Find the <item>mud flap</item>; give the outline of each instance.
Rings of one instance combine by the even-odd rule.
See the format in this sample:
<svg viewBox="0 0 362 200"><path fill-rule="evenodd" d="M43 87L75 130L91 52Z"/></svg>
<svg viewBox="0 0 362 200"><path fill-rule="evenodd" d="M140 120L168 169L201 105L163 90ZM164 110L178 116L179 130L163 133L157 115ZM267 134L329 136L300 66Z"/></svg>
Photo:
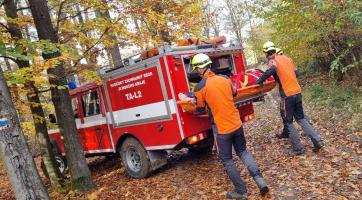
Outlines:
<svg viewBox="0 0 362 200"><path fill-rule="evenodd" d="M149 157L151 164L152 171L153 170L155 170L167 164L167 152L163 150L157 150L155 151L147 151L147 153Z"/></svg>

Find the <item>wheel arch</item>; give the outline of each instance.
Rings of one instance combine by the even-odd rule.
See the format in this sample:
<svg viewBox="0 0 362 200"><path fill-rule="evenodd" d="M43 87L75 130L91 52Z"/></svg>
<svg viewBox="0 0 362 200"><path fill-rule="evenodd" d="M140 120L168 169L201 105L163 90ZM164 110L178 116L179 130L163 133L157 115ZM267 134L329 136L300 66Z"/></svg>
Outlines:
<svg viewBox="0 0 362 200"><path fill-rule="evenodd" d="M146 148L142 141L134 135L131 133L127 132L120 137L117 142L116 149L117 152L120 152L123 144L128 138L132 138L139 142L143 147L146 153L147 159L149 163L150 161L150 168L148 173L145 177L149 176L152 172L161 167L167 164L167 155L168 153L164 150L146 150ZM120 154L121 158L122 158L121 152Z"/></svg>
<svg viewBox="0 0 362 200"><path fill-rule="evenodd" d="M118 138L116 146L116 151L119 152L121 148L124 141L128 138L132 138L136 139L139 143L143 145L144 148L145 148L144 144L142 142L142 141L133 134L129 132L124 133L121 137Z"/></svg>

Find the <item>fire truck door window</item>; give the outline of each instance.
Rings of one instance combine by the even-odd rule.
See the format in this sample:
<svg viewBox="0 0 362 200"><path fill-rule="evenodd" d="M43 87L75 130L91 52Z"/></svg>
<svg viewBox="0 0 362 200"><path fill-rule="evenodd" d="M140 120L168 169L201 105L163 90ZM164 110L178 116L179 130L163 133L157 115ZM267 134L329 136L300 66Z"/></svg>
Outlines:
<svg viewBox="0 0 362 200"><path fill-rule="evenodd" d="M84 116L86 117L94 115L100 114L100 108L98 96L97 91L92 91L82 96L82 101Z"/></svg>
<svg viewBox="0 0 362 200"><path fill-rule="evenodd" d="M75 118L79 118L80 116L79 115L78 106L78 102L77 98L72 98L72 107L74 115Z"/></svg>

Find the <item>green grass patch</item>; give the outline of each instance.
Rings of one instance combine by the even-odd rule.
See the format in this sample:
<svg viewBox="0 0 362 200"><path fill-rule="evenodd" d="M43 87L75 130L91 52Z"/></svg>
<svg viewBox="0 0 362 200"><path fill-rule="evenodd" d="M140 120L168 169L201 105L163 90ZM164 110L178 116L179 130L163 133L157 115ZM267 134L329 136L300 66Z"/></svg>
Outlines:
<svg viewBox="0 0 362 200"><path fill-rule="evenodd" d="M328 82L330 81L316 79L314 80L304 87L303 95L307 103L312 106L320 110L323 110L325 115L331 120L336 122L347 122L349 127L354 130L360 130L362 125L362 95L361 88L357 88L356 86L349 84L340 84L338 85L333 82Z"/></svg>
<svg viewBox="0 0 362 200"><path fill-rule="evenodd" d="M358 89L353 86L340 85L330 84L324 84L320 82L316 82L306 87L303 93L307 100L312 103L316 105L327 106L332 109L342 110L340 111L356 112L361 111L361 94L359 94Z"/></svg>

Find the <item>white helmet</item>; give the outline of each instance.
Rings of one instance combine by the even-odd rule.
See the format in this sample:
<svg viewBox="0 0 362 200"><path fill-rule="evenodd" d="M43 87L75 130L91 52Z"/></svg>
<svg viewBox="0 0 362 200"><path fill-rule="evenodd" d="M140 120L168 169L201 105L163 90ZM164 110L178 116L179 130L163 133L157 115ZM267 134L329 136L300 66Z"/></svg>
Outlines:
<svg viewBox="0 0 362 200"><path fill-rule="evenodd" d="M280 55L283 55L283 50L279 48L276 48L276 53Z"/></svg>
<svg viewBox="0 0 362 200"><path fill-rule="evenodd" d="M192 60L192 69L195 70L197 68L204 68L210 64L212 63L212 62L209 56L203 53L198 53L200 54L195 55Z"/></svg>
<svg viewBox="0 0 362 200"><path fill-rule="evenodd" d="M268 52L274 50L276 50L274 43L270 41L266 41L268 42L264 43L263 48L263 52L267 53Z"/></svg>

